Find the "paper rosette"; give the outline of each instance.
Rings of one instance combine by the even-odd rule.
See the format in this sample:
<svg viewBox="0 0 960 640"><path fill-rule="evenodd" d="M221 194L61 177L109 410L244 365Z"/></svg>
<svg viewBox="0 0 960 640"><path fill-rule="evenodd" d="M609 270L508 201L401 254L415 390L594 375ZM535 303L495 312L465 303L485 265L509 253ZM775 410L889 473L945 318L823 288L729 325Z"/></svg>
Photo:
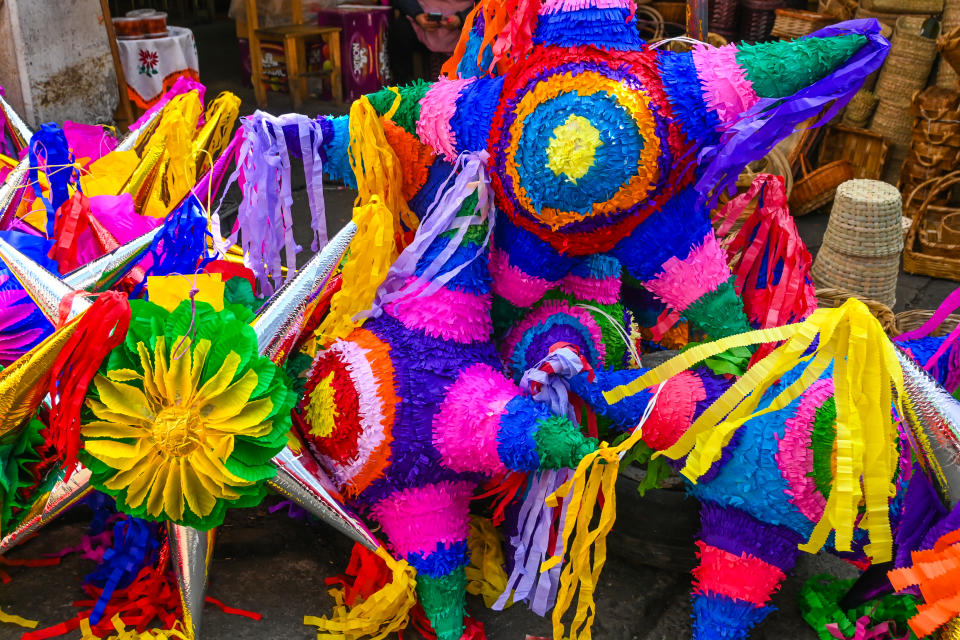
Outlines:
<svg viewBox="0 0 960 640"><path fill-rule="evenodd" d="M183 302L171 313L150 302L131 301L132 319L125 341L107 356L88 392L81 434L83 444L82 461L92 472L91 482L96 488L115 497L119 510L147 520L166 520L205 531L222 523L227 506L242 507L257 505L265 495L266 483L276 472L270 460L283 449L290 426L290 412L295 400L288 377L268 359L258 355L256 334L246 321L247 310L231 305L217 313L209 304Z"/></svg>

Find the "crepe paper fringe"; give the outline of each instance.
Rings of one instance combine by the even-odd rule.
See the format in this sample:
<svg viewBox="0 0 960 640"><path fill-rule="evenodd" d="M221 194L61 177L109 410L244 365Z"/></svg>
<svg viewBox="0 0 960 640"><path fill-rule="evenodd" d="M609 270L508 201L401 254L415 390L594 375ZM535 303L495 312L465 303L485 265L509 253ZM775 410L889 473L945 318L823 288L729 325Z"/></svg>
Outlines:
<svg viewBox="0 0 960 640"><path fill-rule="evenodd" d="M475 79L453 80L441 77L427 92L420 101L421 113L417 125L417 135L422 142L429 145L449 162L456 162L458 154L456 136L451 126L451 122L457 110L458 95L472 83Z"/></svg>
<svg viewBox="0 0 960 640"><path fill-rule="evenodd" d="M311 212L311 226L314 232L312 248L316 252L327 240L325 212L322 190L322 163L319 158L323 142L321 123L296 113L277 117L258 111L252 115L241 119L242 143L236 159L237 168L230 177L225 192L233 182L239 178L243 197L232 234L224 244L233 244L239 237L250 267L254 270L263 292L268 295L281 280L281 264L286 262L288 280L295 271L297 254L301 248L294 241L291 207L293 203L290 154L297 153L303 160L308 200Z"/></svg>
<svg viewBox="0 0 960 640"><path fill-rule="evenodd" d="M522 269L511 264L509 254L496 247L492 251L490 265L493 292L517 307L530 307L543 298L546 293L558 285L557 281L549 281L539 277L526 274Z"/></svg>
<svg viewBox="0 0 960 640"><path fill-rule="evenodd" d="M519 389L499 372L488 365L477 363L463 370L455 382L447 390L444 402L432 422L433 443L437 448L444 465L451 470L460 472L479 471L492 476L507 472L497 449L497 438L501 419L510 400L519 394Z"/></svg>
<svg viewBox="0 0 960 640"><path fill-rule="evenodd" d="M504 569L505 560L502 545L502 535L489 519L470 515L470 533L468 539L470 562L465 571L467 581L466 590L468 594L481 596L487 608L492 608L507 588L507 575ZM509 598L504 608L514 604Z"/></svg>
<svg viewBox="0 0 960 640"><path fill-rule="evenodd" d="M693 593L726 596L736 601L748 603L756 607L765 607L786 576L780 569L753 556L745 553L737 555L710 545L702 541L696 541L699 564L693 571L694 581Z"/></svg>
<svg viewBox="0 0 960 640"><path fill-rule="evenodd" d="M197 161L193 146L198 124L203 114L203 106L197 92L191 91L173 97L164 109L158 123L146 142L145 150L138 169L148 174L156 171L156 177L146 183L149 194L146 198L146 206L138 212L155 217L162 218L178 205L196 183ZM157 162L156 169L147 169L148 164ZM139 207L141 203L140 197L135 195L135 203Z"/></svg>
<svg viewBox="0 0 960 640"><path fill-rule="evenodd" d="M76 320L76 328L56 359L51 370L48 391L52 399L50 411L49 426L55 446L61 457L61 465L65 472L65 479L69 479L76 467L81 446L81 415L87 391L102 362L112 350L124 341L131 318L131 311L125 295L114 292L107 292L98 296L89 309ZM72 299L66 305L68 309Z"/></svg>
<svg viewBox="0 0 960 640"><path fill-rule="evenodd" d="M491 338L493 327L490 315L491 293L476 295L443 288L429 295L412 298L401 298L386 305L386 311L399 320L409 329L421 331L430 336L460 343L469 343L486 341ZM416 283L418 279L412 277L407 280L405 288L409 288Z"/></svg>
<svg viewBox="0 0 960 640"><path fill-rule="evenodd" d="M417 601L416 592L417 580L415 571L404 561L395 559L381 546L374 553L386 565L390 580L361 599L355 596L352 602L345 599L345 589L334 588L329 591L336 603L331 617L304 616L304 624L317 626L317 640L359 640L364 637L373 640L381 640L407 626L411 609ZM354 566L359 577L362 568ZM364 567L368 565L368 561L363 563Z"/></svg>
<svg viewBox="0 0 960 640"><path fill-rule="evenodd" d="M646 282L643 285L668 306L682 312L698 299L716 290L732 276L724 255L714 235L711 231L699 243L691 246L688 255L684 258L672 257L663 264L661 273L654 279Z"/></svg>
<svg viewBox="0 0 960 640"><path fill-rule="evenodd" d="M898 629L907 630L907 619L916 614L918 598L907 594L889 594L877 599L868 601L852 610L846 610L838 604L854 584L854 580L841 580L825 574L819 574L808 579L801 588L799 605L802 618L817 634L820 640L907 640L912 637L909 631L900 636Z"/></svg>
<svg viewBox="0 0 960 640"><path fill-rule="evenodd" d="M412 242L406 246L391 266L369 315L376 317L384 304L403 301L413 303L427 299L444 288L482 294L488 292L488 283L484 273L489 244L494 230L493 203L484 166L487 157L485 152L463 154L457 161L448 177L438 189L435 199L417 230ZM484 314L489 316L489 306Z"/></svg>
<svg viewBox="0 0 960 640"><path fill-rule="evenodd" d="M797 56L805 56L809 41L823 40L822 48L828 51L833 48L839 57L831 59L817 73L816 80L788 96L763 97L734 122L730 122L717 146L705 147L699 157L697 190L711 207L723 191L728 191L746 164L762 157L780 140L786 137L801 123L810 118L817 117L814 127L831 120L863 85L863 79L882 64L890 45L879 33L879 24L874 19L848 21L824 28L793 43L781 42L774 50L781 57L774 72L778 79L789 80L799 76L793 70L807 66L810 60L797 60L792 53L795 48ZM752 60L744 58L742 48L737 57L738 64L745 69L749 79L757 71ZM850 55L850 43L860 38L866 42ZM759 95L767 94L761 84ZM846 39L832 36L853 36ZM820 71L825 71L827 75L820 77Z"/></svg>
<svg viewBox="0 0 960 640"><path fill-rule="evenodd" d="M192 91L196 91L200 102L203 104L206 88L203 84L187 76L182 76L177 78L173 85L168 89L156 103L146 110L146 112L135 122L128 128L132 131L138 129L146 123L156 111L164 109L171 100L176 96L188 93Z"/></svg>
<svg viewBox="0 0 960 640"><path fill-rule="evenodd" d="M715 110L709 108L705 102L704 89L697 71L694 54L690 52L659 56L659 69L668 101L689 142L699 144L716 144L720 134L721 122Z"/></svg>
<svg viewBox="0 0 960 640"><path fill-rule="evenodd" d="M0 366L7 366L16 360L37 343L44 333L44 329L39 327L30 327L28 320L38 310L25 291L12 289L6 290L0 289L0 341ZM0 287L11 278L5 275L0 275Z"/></svg>
<svg viewBox="0 0 960 640"><path fill-rule="evenodd" d="M749 603L739 602L723 595L699 594L693 596L693 640L746 640L751 629L776 608L771 606L756 607Z"/></svg>
<svg viewBox="0 0 960 640"><path fill-rule="evenodd" d="M914 586L918 587L925 603L917 606L917 614L909 620L909 626L918 637L923 637L934 632L960 614L960 528L942 535L932 549L912 552L912 566L889 571L887 575L894 588L898 591Z"/></svg>
<svg viewBox="0 0 960 640"><path fill-rule="evenodd" d="M532 28L536 23L541 0L483 0L471 12L461 32L460 39L451 58L444 65L441 72L450 79L456 77L456 71L467 50L467 42L473 32L474 23L482 21L482 37L476 49L476 64L486 73L505 73L517 60L522 60L532 45ZM485 56L488 47L491 55Z"/></svg>
<svg viewBox="0 0 960 640"><path fill-rule="evenodd" d="M759 98L744 70L737 62L738 45L731 44L716 48L709 45L701 44L695 46L692 52L693 62L702 87L703 99L707 106L716 114L718 119L724 123L734 122L745 112L756 104Z"/></svg>
<svg viewBox="0 0 960 640"><path fill-rule="evenodd" d="M604 6L598 7L591 3L581 9L541 12L538 20L533 42L538 45L563 47L580 46L592 46L621 51L635 51L641 49L643 45L634 19L635 5L622 3L609 7Z"/></svg>
<svg viewBox="0 0 960 640"><path fill-rule="evenodd" d="M429 553L434 551L439 543L447 545L467 540L469 521L469 503L474 488L472 483L465 481L447 481L424 486L403 489L378 502L371 510L371 515L382 527L391 548L398 555L407 557L415 553Z"/></svg>
<svg viewBox="0 0 960 640"><path fill-rule="evenodd" d="M737 234L726 246L726 253L735 276L735 289L742 298L748 319L759 328L768 328L800 321L809 316L817 306L810 270L812 259L800 236L793 218L788 211L784 178L760 173L754 180L747 192L727 203L718 216L725 221L719 232L721 237L752 198L758 198L758 205ZM759 349L753 360L758 361L773 349L771 345Z"/></svg>
<svg viewBox="0 0 960 640"><path fill-rule="evenodd" d="M683 312L691 325L706 334L710 339L719 339L752 330L743 308L743 302L736 292L733 283L733 276L729 280L721 284L714 290L702 296L689 305ZM717 372L720 373L732 373L729 371ZM746 365L746 359L742 364Z"/></svg>
<svg viewBox="0 0 960 640"><path fill-rule="evenodd" d="M390 449L394 439L393 430L398 402L394 368L389 345L364 328L353 332L348 340L338 341L318 356L311 367L300 407L309 430L305 435L339 489L348 497L354 497L383 475L390 463Z"/></svg>
<svg viewBox="0 0 960 640"><path fill-rule="evenodd" d="M655 405L644 428L643 442L657 451L666 449L673 445L691 425L698 408L698 403L706 397L703 384L700 377L688 371L679 373L664 383L663 391L670 400Z"/></svg>
<svg viewBox="0 0 960 640"><path fill-rule="evenodd" d="M619 301L621 281L619 277L611 277L600 279L596 279L578 276L572 274L565 277L561 282L560 288L562 292L579 300L596 302L602 304L615 304Z"/></svg>
<svg viewBox="0 0 960 640"><path fill-rule="evenodd" d="M395 225L395 216L378 196L372 196L369 203L355 207L353 211L353 220L357 227L357 231L348 251L348 256L342 270L342 283L340 291L335 294L331 300L329 313L315 332L321 346L329 346L337 339L344 338L355 328L360 326L364 319L361 314L372 309L378 289L385 279L397 253L395 235L399 230Z"/></svg>
<svg viewBox="0 0 960 640"><path fill-rule="evenodd" d="M871 540L864 551L878 563L893 557L888 504L899 460L896 444L900 438L889 408L895 404L901 415L900 398L904 397L902 372L892 347L879 324L863 304L853 298L838 309L819 309L802 323L781 328L760 330L695 347L629 384L604 393L610 403L658 383L708 357L733 347L785 340L784 344L754 366L693 422L689 430L664 454L675 460L687 456L681 473L694 483L709 470L733 435L747 421L786 406L808 388L833 361L833 378L836 386L837 416L837 469L824 514L815 526L809 541L800 548L813 553L824 545L831 530L836 530L836 550L850 552L855 528L867 529ZM765 391L790 369L806 363L803 374L775 397L765 409L757 410ZM859 520L857 505L864 499L866 512ZM853 389L864 396L854 402ZM807 355L818 336L816 347ZM891 389L898 390L895 401Z"/></svg>
<svg viewBox="0 0 960 640"><path fill-rule="evenodd" d="M795 414L785 420L785 430L782 437L777 438L780 444L776 456L777 464L790 488L788 501L793 504L812 522L816 522L822 517L827 501L820 492L814 479L814 452L811 446L813 439L815 418L819 409L834 393L833 380L822 379L815 382L802 395ZM832 453L832 439L829 444ZM827 459L828 470L831 462Z"/></svg>
<svg viewBox="0 0 960 640"><path fill-rule="evenodd" d="M393 216L393 228L398 237L398 249L402 246L399 236L405 231L415 231L419 222L402 196L403 172L396 154L385 139L382 126L377 112L366 97L362 97L351 106L349 122L350 143L348 149L350 164L357 181L359 205L372 204L374 197L378 198ZM390 117L401 102L399 91L393 108L385 117Z"/></svg>
<svg viewBox="0 0 960 640"><path fill-rule="evenodd" d="M514 374L518 377L546 356L550 347L556 342L567 341L577 345L593 366L603 367L606 357L606 346L602 338L600 326L591 314L585 310L560 300L548 300L539 306L511 330L502 342L501 352ZM550 331L555 327L559 328L555 331Z"/></svg>

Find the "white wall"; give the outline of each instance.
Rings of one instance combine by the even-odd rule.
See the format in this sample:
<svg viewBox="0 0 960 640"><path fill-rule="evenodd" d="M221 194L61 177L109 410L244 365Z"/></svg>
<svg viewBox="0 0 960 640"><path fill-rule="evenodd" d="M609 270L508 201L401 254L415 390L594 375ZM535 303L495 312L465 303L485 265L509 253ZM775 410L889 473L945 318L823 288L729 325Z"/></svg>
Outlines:
<svg viewBox="0 0 960 640"><path fill-rule="evenodd" d="M29 125L36 127L42 122L71 120L86 123L101 123L112 122L118 99L113 62L101 12L99 0L4 0L0 6L0 83L6 91L7 99Z"/></svg>

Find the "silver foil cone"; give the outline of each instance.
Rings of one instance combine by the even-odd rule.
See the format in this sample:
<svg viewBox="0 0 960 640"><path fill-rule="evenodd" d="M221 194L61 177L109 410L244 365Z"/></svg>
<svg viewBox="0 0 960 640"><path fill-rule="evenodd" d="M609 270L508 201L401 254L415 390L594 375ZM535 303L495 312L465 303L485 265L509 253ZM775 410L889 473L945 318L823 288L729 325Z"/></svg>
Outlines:
<svg viewBox="0 0 960 640"><path fill-rule="evenodd" d="M940 488L952 506L960 502L960 404L913 359L897 346L896 352L903 371L906 396L903 400L906 414L905 418L916 438L922 434L930 445L934 457L943 473L943 478L936 478L939 484L946 483Z"/></svg>
<svg viewBox="0 0 960 640"><path fill-rule="evenodd" d="M161 226L127 242L108 253L72 271L63 278L64 282L73 289L95 292L105 291L113 286L123 278L138 262L162 228Z"/></svg>
<svg viewBox="0 0 960 640"><path fill-rule="evenodd" d="M170 99L165 99L162 103L141 126L136 129L129 131L120 141L115 149L117 151L128 151L133 150L141 134L151 128L160 118L163 111L163 107Z"/></svg>
<svg viewBox="0 0 960 640"><path fill-rule="evenodd" d="M196 639L199 635L206 590L209 564L214 530L206 532L168 522L167 527L172 562L182 602L184 627L189 637Z"/></svg>
<svg viewBox="0 0 960 640"><path fill-rule="evenodd" d="M380 546L379 542L358 517L341 504L332 483L313 458L307 453L296 454L287 447L272 460L277 467L277 475L268 483L272 489L350 538L371 550L375 550Z"/></svg>
<svg viewBox="0 0 960 640"><path fill-rule="evenodd" d="M29 126L25 123L13 107L0 95L0 103L7 118L16 132L23 142L25 146L29 145L33 132Z"/></svg>
<svg viewBox="0 0 960 640"><path fill-rule="evenodd" d="M25 256L14 247L0 238L0 258L5 264L51 323L55 326L60 326L60 305L74 290L62 280ZM74 296L64 322L71 320L88 308L92 304L81 296Z"/></svg>
<svg viewBox="0 0 960 640"><path fill-rule="evenodd" d="M273 359L290 334L301 330L305 308L313 293L319 288L323 286L341 260L357 230L356 225L351 221L346 224L332 239L299 270L297 274L276 291L264 305L251 323L257 335L260 354Z"/></svg>
<svg viewBox="0 0 960 640"><path fill-rule="evenodd" d="M14 167L8 175L3 185L0 185L0 229L7 229L14 215L13 204L16 200L16 196L19 189L23 188L22 185L29 169L29 158L25 157Z"/></svg>
<svg viewBox="0 0 960 640"><path fill-rule="evenodd" d="M4 535L0 542L0 556L27 539L67 510L93 490L90 481L90 471L78 465L77 469L68 480L61 479L44 495L39 496L34 505L29 511L27 515L15 529Z"/></svg>

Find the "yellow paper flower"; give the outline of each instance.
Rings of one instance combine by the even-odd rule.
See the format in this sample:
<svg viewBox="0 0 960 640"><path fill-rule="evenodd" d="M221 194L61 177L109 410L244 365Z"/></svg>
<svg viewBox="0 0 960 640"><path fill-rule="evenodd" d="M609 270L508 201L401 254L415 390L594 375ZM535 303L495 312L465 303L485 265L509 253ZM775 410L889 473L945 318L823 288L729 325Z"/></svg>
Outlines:
<svg viewBox="0 0 960 640"><path fill-rule="evenodd" d="M269 461L285 445L292 394L285 376L269 360L256 356L256 338L252 330L229 310L218 313L204 303L198 303L195 338L176 336L176 329L188 325L182 316L190 314L189 305L183 304L170 314L153 304L133 301L130 307L154 318L165 319L165 334L145 336L130 335L110 356L95 379L87 401L89 417L80 429L85 451L83 460L93 473L94 486L116 497L120 509L134 516L155 520L168 520L206 530L221 523L228 502L240 507L258 503L264 495L263 483L274 474ZM149 322L131 322L132 335L157 325Z"/></svg>

